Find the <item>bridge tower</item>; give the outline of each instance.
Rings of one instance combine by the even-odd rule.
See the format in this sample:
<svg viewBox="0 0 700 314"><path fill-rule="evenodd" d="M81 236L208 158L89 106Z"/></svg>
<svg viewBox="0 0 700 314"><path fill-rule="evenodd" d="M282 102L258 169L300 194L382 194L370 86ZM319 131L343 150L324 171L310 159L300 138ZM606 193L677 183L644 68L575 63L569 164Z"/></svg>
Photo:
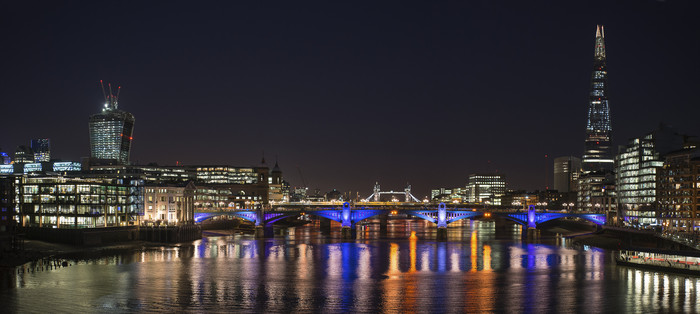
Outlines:
<svg viewBox="0 0 700 314"><path fill-rule="evenodd" d="M404 190L405 194L405 202L410 202L412 201L411 192L411 185L409 184L408 183Z"/></svg>
<svg viewBox="0 0 700 314"><path fill-rule="evenodd" d="M374 186L374 194L373 192L374 198L373 202L378 202L381 200L380 195L381 195L380 190L380 186L378 182L376 182Z"/></svg>

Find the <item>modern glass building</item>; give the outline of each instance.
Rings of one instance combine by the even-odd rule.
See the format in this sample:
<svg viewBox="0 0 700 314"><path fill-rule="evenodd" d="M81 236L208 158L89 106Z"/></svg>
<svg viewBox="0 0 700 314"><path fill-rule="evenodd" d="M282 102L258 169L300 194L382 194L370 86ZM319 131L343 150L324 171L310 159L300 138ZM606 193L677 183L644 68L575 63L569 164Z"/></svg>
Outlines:
<svg viewBox="0 0 700 314"><path fill-rule="evenodd" d="M45 138L43 139L35 139L31 140L31 149L34 155L34 162L50 162L50 139Z"/></svg>
<svg viewBox="0 0 700 314"><path fill-rule="evenodd" d="M137 225L139 217L143 214L143 207L142 193L143 181L137 179L107 178L78 178L62 176L32 176L24 175L19 177L16 186L18 196L20 216L20 225L26 227L30 226L56 228L83 228Z"/></svg>
<svg viewBox="0 0 700 314"><path fill-rule="evenodd" d="M594 56L594 67L591 80L591 91L589 96L588 117L586 129L585 150L582 161L584 171L612 170L614 163L611 150L611 128L610 115L608 101L608 89L605 46L604 37L604 29L602 25L597 25Z"/></svg>
<svg viewBox="0 0 700 314"><path fill-rule="evenodd" d="M94 163L103 164L128 164L133 137L134 117L131 113L124 111L118 109L118 95L113 95L110 86L109 95L105 95L105 102L104 107L100 113L92 115L89 120L90 144L91 159Z"/></svg>
<svg viewBox="0 0 700 314"><path fill-rule="evenodd" d="M631 223L643 226L657 224L658 194L658 188L659 172L664 164L665 155L672 151L683 149L687 136L681 134L671 127L660 124L659 128L639 138L632 139L620 152L616 157L616 165L615 170L617 197L623 214Z"/></svg>
<svg viewBox="0 0 700 314"><path fill-rule="evenodd" d="M501 205L499 197L505 194L506 190L506 180L505 175L495 174L471 174L468 179L467 192L467 201L472 203L481 202L489 199L493 205Z"/></svg>

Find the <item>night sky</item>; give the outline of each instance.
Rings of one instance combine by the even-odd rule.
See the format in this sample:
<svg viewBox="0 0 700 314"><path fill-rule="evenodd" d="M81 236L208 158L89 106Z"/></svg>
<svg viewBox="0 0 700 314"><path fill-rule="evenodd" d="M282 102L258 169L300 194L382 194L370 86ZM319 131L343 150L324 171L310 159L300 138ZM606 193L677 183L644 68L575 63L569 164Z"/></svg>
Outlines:
<svg viewBox="0 0 700 314"><path fill-rule="evenodd" d="M503 1L365 2L347 1L301 2L228 1L223 3L129 1L21 3L17 1L0 3L0 107L0 148L9 153L34 138L51 137L52 157L73 161L89 155L88 116L99 111L104 102L98 80L122 85L119 107L136 115L131 161L138 163L259 165L263 152L270 168L277 157L286 179L294 186L302 185L299 171L310 188L352 190L368 196L375 181L381 182L383 190L401 190L407 181L421 199L431 188L464 186L470 172L496 172L508 175L508 187L533 190L552 184L552 157L582 154L596 24L605 24L609 79L609 92L614 142L619 145L650 131L662 121L690 134L700 135L700 21L694 1L634 1Z"/></svg>

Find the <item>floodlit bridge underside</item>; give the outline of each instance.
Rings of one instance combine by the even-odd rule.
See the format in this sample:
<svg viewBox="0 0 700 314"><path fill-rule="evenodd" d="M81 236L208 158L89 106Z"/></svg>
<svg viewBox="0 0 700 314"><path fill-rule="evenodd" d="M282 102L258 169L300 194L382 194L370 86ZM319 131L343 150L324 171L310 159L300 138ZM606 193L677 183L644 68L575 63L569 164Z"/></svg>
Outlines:
<svg viewBox="0 0 700 314"><path fill-rule="evenodd" d="M404 214L426 220L436 224L439 230L447 228L448 224L464 219L473 219L483 217L501 217L515 222L529 229L535 229L537 225L547 221L564 218L578 218L587 220L599 225L605 224L606 218L604 214L592 213L561 213L543 212L537 213L534 206L530 206L526 212L496 212L492 213L473 210L455 209L448 209L444 203L439 204L437 209L430 208L393 210L385 208L377 209L362 207L358 209L352 209L348 203L344 203L342 208L320 208L301 210L255 211L247 210L216 212L203 212L195 214L195 221L200 222L213 217L226 215L241 218L255 223L256 227L269 227L276 222L282 219L304 215L314 215L341 223L343 229L353 230L358 222L380 215L397 214Z"/></svg>

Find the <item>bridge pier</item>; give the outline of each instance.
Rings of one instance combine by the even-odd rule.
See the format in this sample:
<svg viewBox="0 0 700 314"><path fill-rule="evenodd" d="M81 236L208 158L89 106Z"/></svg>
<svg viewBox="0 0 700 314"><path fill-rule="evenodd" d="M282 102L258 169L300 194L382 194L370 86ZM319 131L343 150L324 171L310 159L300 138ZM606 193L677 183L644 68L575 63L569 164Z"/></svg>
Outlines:
<svg viewBox="0 0 700 314"><path fill-rule="evenodd" d="M357 233L356 234L356 229L351 227L343 226L341 229L341 239L346 240L352 240L356 239Z"/></svg>
<svg viewBox="0 0 700 314"><path fill-rule="evenodd" d="M332 221L329 219L321 217L319 217L319 221L320 229L321 234L326 235L330 235L331 233L331 229Z"/></svg>
<svg viewBox="0 0 700 314"><path fill-rule="evenodd" d="M388 214L383 214L379 216L380 222L380 227L379 231L380 235L379 234L380 238L384 238L387 237L388 233Z"/></svg>
<svg viewBox="0 0 700 314"><path fill-rule="evenodd" d="M438 227L437 230L437 241L447 241L447 227Z"/></svg>
<svg viewBox="0 0 700 314"><path fill-rule="evenodd" d="M272 225L268 225L264 225L266 226L260 225L256 225L255 228L255 238L261 239L266 238L274 238L274 229Z"/></svg>
<svg viewBox="0 0 700 314"><path fill-rule="evenodd" d="M447 239L447 213L446 204L441 202L438 206L437 217L437 240L440 241L446 241Z"/></svg>

